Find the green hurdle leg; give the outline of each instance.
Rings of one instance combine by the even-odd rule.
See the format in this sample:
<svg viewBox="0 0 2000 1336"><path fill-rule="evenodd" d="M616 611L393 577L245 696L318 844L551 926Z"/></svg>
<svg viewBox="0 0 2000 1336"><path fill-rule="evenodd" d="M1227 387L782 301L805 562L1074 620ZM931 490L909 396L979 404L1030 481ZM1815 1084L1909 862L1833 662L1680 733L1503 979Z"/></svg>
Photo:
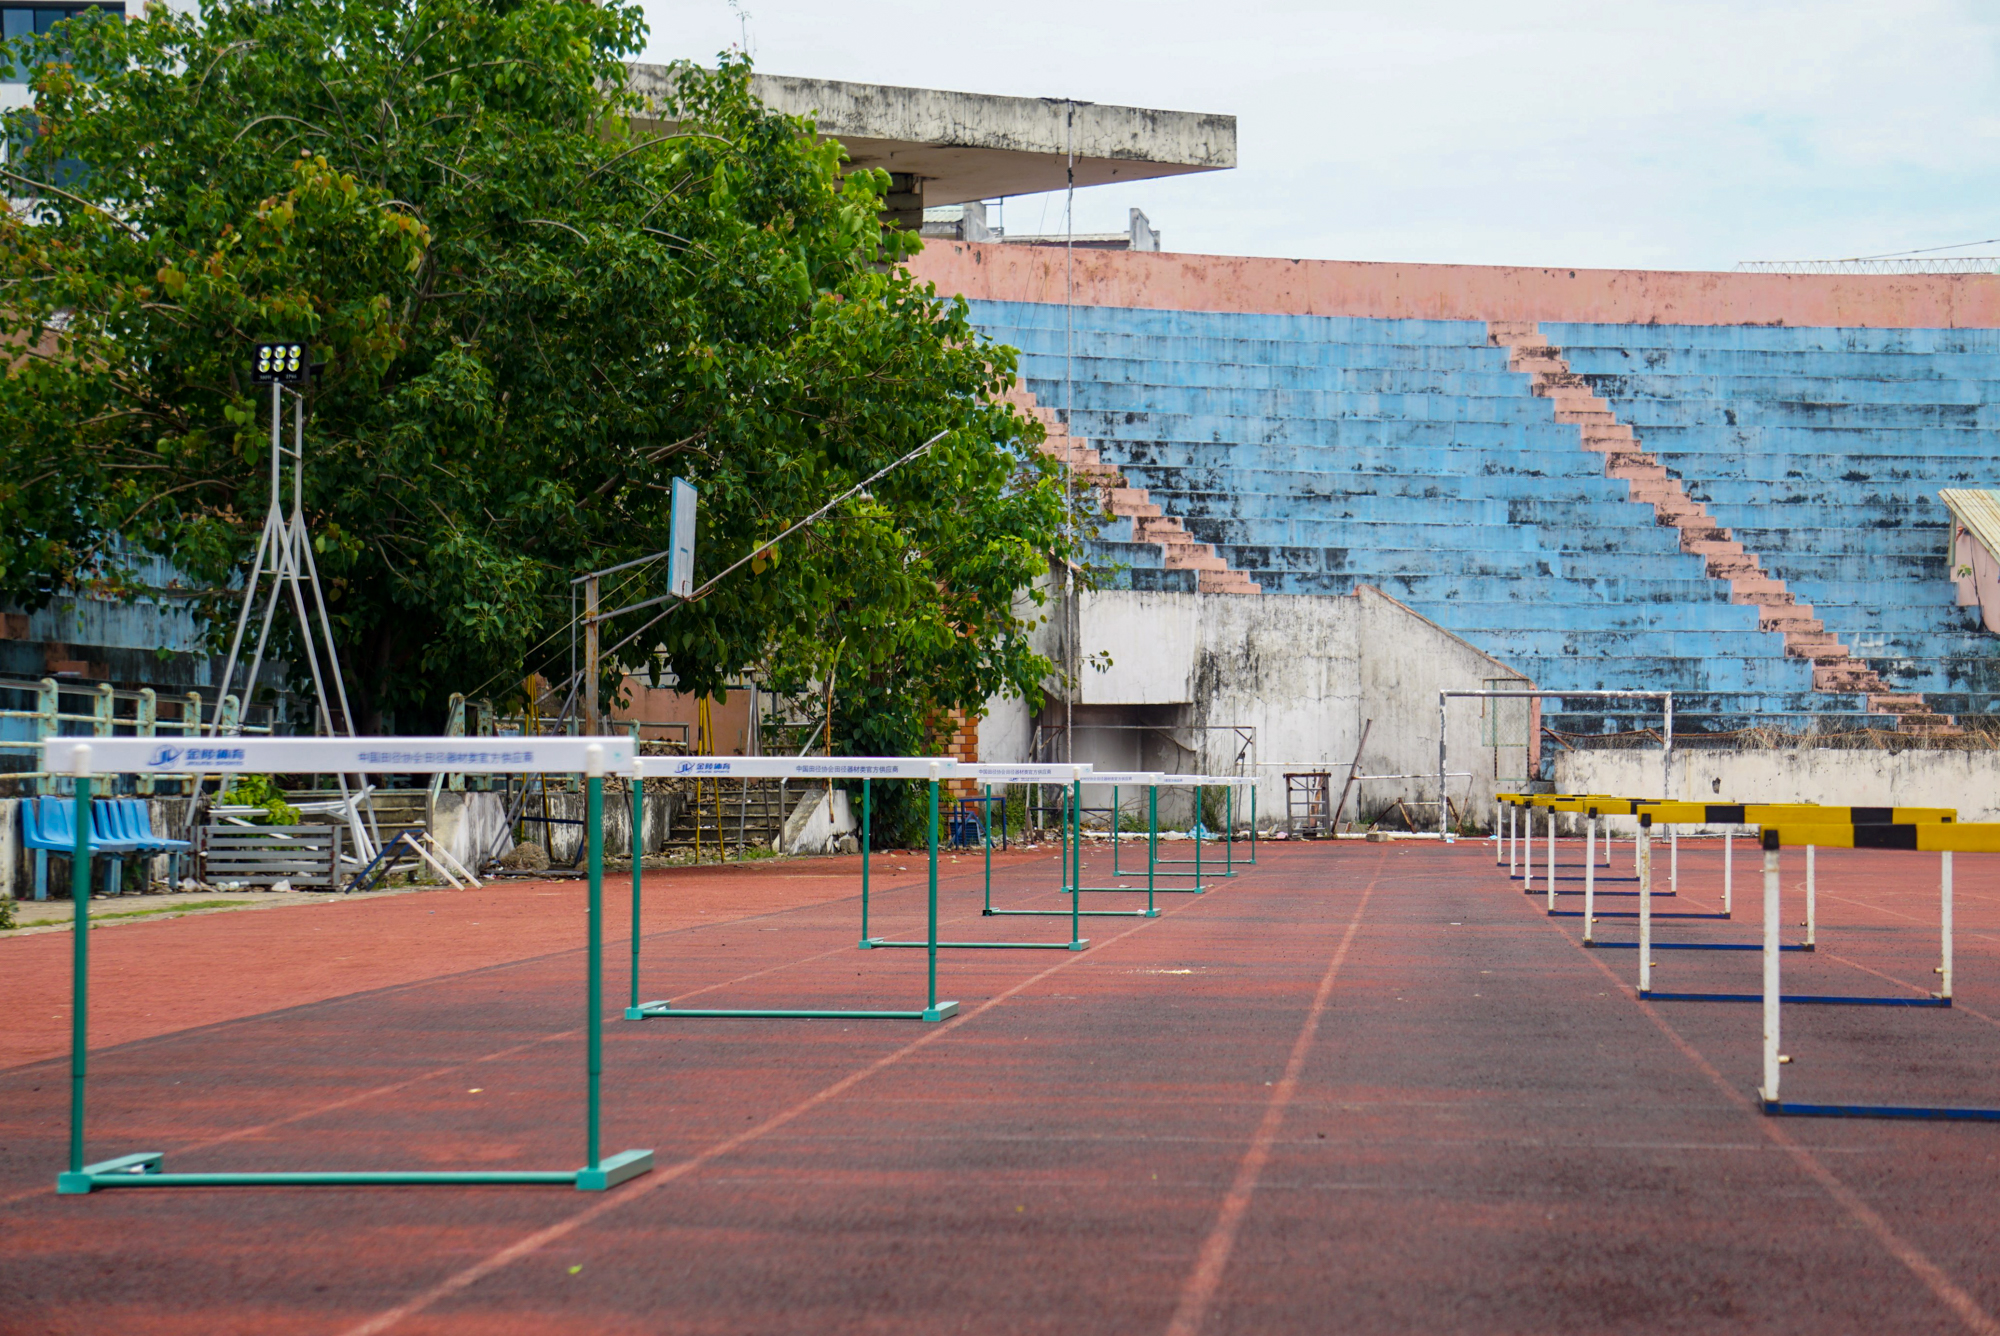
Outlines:
<svg viewBox="0 0 2000 1336"><path fill-rule="evenodd" d="M861 937L860 946L865 949L871 944L868 923L869 901L869 884L871 808L871 780L864 777L862 783L863 810L861 840L860 845L863 859L861 889Z"/></svg>
<svg viewBox="0 0 2000 1336"><path fill-rule="evenodd" d="M72 847L73 951L71 1097L69 1167L71 1175L81 1175L85 1170L84 1149L85 1095L87 1063L89 909L91 878L89 842L90 822L91 778L82 774L74 780L74 843Z"/></svg>
<svg viewBox="0 0 2000 1336"><path fill-rule="evenodd" d="M1157 853L1157 801L1158 785L1151 785L1149 789L1148 801L1149 807L1147 885L1147 917L1158 916L1155 904L1155 872Z"/></svg>
<svg viewBox="0 0 2000 1336"><path fill-rule="evenodd" d="M639 985L641 942L641 879L643 796L643 772L641 764L635 760L632 781L631 815L632 845L630 973L630 990L626 1018L631 1019L639 1004Z"/></svg>

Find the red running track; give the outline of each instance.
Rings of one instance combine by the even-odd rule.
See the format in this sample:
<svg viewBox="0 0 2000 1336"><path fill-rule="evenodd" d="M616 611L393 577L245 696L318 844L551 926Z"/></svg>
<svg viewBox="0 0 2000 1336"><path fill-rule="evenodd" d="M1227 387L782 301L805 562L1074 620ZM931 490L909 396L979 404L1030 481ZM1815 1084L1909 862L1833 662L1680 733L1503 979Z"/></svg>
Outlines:
<svg viewBox="0 0 2000 1336"><path fill-rule="evenodd" d="M1994 1194L2000 1127L1775 1121L1756 1113L1757 1008L1636 1001L1631 951L1584 951L1576 919L1548 919L1479 845L1279 845L1204 896L1164 896L1161 918L1089 920L1090 951L950 953L940 973L965 1012L951 1023L608 1022L606 1147L654 1146L661 1169L602 1197L550 1189L124 1191L58 1199L66 1086L59 1060L0 1070L0 1331L358 1333L1289 1332L2000 1332ZM396 902L448 920L393 980L333 996L315 968L324 943L217 915L102 933L136 940L96 976L107 1009L144 962L201 961L203 991L255 999L222 1021L111 1040L94 1055L92 1155L163 1149L172 1168L567 1167L581 1154L581 951L492 926L507 888L484 900L411 895ZM795 887L751 870L653 877L645 994L715 1004L912 1006L922 993L922 952L857 952L855 901L822 878ZM1789 1097L2000 1104L2000 858L1959 856L1959 1006L1950 1012L1788 1009ZM1786 958L1788 985L1818 991L1926 990L1935 958L1935 857L1846 851L1821 854L1820 953ZM946 876L948 935L1066 935L1062 920L979 918L976 864ZM1659 987L1756 987L1754 953L1663 953ZM1740 851L1736 921L1660 925L1660 935L1756 938L1754 853ZM1033 854L1000 869L1002 903L1053 907L1054 860ZM880 929L907 934L921 923L920 864L882 897ZM1683 899L1705 904L1719 851L1682 847ZM623 999L623 948L612 946L607 997ZM53 936L0 944L10 982L21 953ZM66 980L36 965L34 987L66 998ZM309 994L287 1004L269 991L293 976ZM242 916L310 921L319 907Z"/></svg>

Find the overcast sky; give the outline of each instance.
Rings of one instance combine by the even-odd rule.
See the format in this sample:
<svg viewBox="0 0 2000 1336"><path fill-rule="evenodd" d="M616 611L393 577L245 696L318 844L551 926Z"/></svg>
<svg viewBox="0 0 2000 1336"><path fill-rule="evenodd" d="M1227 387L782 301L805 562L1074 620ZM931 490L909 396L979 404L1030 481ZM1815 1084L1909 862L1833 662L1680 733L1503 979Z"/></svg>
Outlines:
<svg viewBox="0 0 2000 1336"><path fill-rule="evenodd" d="M1999 238L2000 4L1928 0L1803 3L1405 0L1365 5L1196 0L1033 0L925 5L843 0L645 0L652 33L646 59L711 59L747 34L758 69L772 73L1235 114L1240 166L1232 171L1079 191L1077 230L1122 230L1128 207L1144 208L1172 250L1320 258L1661 268L1729 268L1742 259L1836 258ZM1009 199L1003 223L1014 233L1062 229L1060 196Z"/></svg>

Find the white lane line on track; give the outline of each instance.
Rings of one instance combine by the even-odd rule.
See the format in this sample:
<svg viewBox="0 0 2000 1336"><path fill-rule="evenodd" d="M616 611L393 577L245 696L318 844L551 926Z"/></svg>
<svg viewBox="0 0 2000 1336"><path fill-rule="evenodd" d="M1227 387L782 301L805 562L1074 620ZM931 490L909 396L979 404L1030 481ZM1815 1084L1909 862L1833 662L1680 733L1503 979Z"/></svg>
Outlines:
<svg viewBox="0 0 2000 1336"><path fill-rule="evenodd" d="M1243 1156L1234 1179L1199 1250L1167 1329L1167 1336L1196 1336L1211 1306L1230 1257L1242 1221L1248 1211L1296 1090L1303 1065L1314 1041L1340 971L1347 958L1381 873L1381 856L1322 977L1291 1049L1283 1074L1275 1084L1258 1127Z"/></svg>

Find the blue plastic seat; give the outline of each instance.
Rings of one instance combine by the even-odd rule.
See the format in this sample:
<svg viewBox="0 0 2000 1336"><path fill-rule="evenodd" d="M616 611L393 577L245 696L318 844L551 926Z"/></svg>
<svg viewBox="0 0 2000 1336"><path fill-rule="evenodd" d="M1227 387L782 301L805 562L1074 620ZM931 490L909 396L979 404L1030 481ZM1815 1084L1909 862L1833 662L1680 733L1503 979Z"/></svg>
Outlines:
<svg viewBox="0 0 2000 1336"><path fill-rule="evenodd" d="M74 857L76 834L73 799L43 796L23 801L20 805L23 829L23 845L35 852L35 875L34 898L39 901L47 899L47 862L50 854ZM124 841L100 838L98 810L101 804L93 803L92 823L88 838L88 848L91 855L108 854L106 893L111 893L120 883L123 855L136 847Z"/></svg>

